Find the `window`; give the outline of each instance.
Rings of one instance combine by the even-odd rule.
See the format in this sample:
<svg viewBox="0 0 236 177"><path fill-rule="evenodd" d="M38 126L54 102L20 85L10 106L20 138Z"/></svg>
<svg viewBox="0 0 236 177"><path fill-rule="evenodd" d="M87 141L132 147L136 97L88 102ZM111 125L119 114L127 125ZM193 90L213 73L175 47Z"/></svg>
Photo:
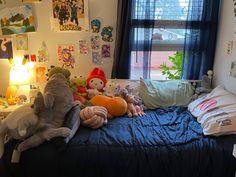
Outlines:
<svg viewBox="0 0 236 177"><path fill-rule="evenodd" d="M134 35L133 38L133 45L135 45L131 53L131 79L139 79L139 77L143 75L143 72L147 72L144 70L148 70L148 78L155 79L167 79L162 74L159 66L165 62L167 66L171 66L172 64L168 59L168 57L176 53L176 51L183 50L185 38L185 34L189 32L185 30L185 26L187 19L188 11L191 6L190 13L196 10L201 11L202 4L203 0L198 2L195 6L189 4L189 0L136 0L134 6L132 21L132 27ZM136 47L140 45L140 44L145 45L145 40L151 41L152 48L151 49L150 61L145 61L144 55L144 51L145 47ZM200 13L192 13L191 15ZM199 20L199 16L195 18Z"/></svg>

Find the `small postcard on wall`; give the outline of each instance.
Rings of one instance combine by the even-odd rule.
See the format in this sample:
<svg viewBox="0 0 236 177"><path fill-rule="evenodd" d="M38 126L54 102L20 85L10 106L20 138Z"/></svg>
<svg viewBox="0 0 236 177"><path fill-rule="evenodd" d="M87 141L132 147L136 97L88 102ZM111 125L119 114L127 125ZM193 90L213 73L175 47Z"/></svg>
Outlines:
<svg viewBox="0 0 236 177"><path fill-rule="evenodd" d="M235 77L236 79L236 61L235 61L231 63L230 75L231 77Z"/></svg>
<svg viewBox="0 0 236 177"><path fill-rule="evenodd" d="M59 64L61 67L69 69L73 69L75 66L75 45L58 45L57 49L57 53Z"/></svg>
<svg viewBox="0 0 236 177"><path fill-rule="evenodd" d="M13 58L13 52L12 39L10 38L0 38L0 59L6 59Z"/></svg>
<svg viewBox="0 0 236 177"><path fill-rule="evenodd" d="M36 76L36 82L39 83L45 83L47 81L47 77L46 76L47 70L46 66L36 66L35 70Z"/></svg>
<svg viewBox="0 0 236 177"><path fill-rule="evenodd" d="M20 35L16 35L16 50L28 50L28 38L26 34L18 34Z"/></svg>

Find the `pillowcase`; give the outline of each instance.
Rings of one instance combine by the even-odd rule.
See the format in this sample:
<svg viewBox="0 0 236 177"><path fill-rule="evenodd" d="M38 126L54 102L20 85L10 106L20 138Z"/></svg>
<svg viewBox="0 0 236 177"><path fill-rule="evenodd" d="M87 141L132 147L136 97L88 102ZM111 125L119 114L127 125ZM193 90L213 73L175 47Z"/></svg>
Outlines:
<svg viewBox="0 0 236 177"><path fill-rule="evenodd" d="M203 133L206 135L212 135L216 136L236 133L236 96L224 89L222 86L219 86L212 90L212 92L196 100L189 104L188 109L191 113L191 114L197 118L197 120L201 125L203 129Z"/></svg>
<svg viewBox="0 0 236 177"><path fill-rule="evenodd" d="M180 80L168 81L157 81L145 79L140 79L140 87L139 94L143 101L145 105L148 109L153 109L161 107L178 106L187 106L191 100L193 96L194 93L192 85L189 82Z"/></svg>

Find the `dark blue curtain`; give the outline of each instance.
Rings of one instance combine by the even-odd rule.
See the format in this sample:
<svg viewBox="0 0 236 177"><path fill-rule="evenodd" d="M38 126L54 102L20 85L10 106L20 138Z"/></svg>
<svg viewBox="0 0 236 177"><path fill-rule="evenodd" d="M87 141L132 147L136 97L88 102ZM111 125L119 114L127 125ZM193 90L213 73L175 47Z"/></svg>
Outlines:
<svg viewBox="0 0 236 177"><path fill-rule="evenodd" d="M114 59L112 71L112 78L125 79L129 79L131 74L131 68L134 63L131 63L131 56L133 62L142 63L141 68L132 68L132 79L138 79L141 77L146 78L150 77L149 67L150 69L150 62L152 46L152 37L154 25L155 7L155 0L118 0L118 17L117 19L116 42L114 54Z"/></svg>
<svg viewBox="0 0 236 177"><path fill-rule="evenodd" d="M218 22L219 9L220 5L220 0L189 0L188 17L187 16L185 41L184 52L183 68L182 79L201 79L203 75L205 75L209 69L213 69L216 41Z"/></svg>
<svg viewBox="0 0 236 177"><path fill-rule="evenodd" d="M130 75L130 64L131 48L131 44L132 40L131 35L132 28L131 27L132 11L133 0L128 0L122 1L124 0L118 0L117 18L116 39L114 54L114 58L112 72L111 78L124 79L128 79Z"/></svg>

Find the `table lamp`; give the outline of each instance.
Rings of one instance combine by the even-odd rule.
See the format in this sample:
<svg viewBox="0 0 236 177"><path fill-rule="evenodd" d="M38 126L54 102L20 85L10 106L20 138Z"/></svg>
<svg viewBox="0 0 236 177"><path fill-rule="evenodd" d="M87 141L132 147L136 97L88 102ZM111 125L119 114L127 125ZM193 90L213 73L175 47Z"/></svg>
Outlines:
<svg viewBox="0 0 236 177"><path fill-rule="evenodd" d="M10 74L10 83L8 88L7 89L6 94L6 98L9 104L12 105L16 104L17 103L17 99L16 98L18 94L19 96L19 90L21 86L29 84L29 72L26 66L24 65L15 65L11 67Z"/></svg>

